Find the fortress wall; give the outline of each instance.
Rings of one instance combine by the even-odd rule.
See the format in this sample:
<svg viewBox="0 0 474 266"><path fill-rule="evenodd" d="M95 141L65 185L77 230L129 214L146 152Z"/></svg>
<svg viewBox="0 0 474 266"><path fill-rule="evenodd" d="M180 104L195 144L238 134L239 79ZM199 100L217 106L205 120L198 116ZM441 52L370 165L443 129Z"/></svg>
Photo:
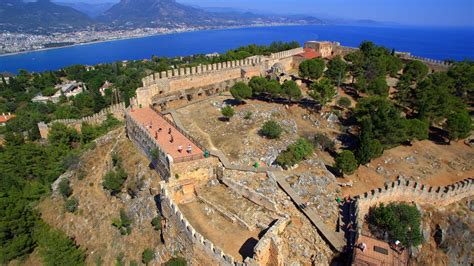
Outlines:
<svg viewBox="0 0 474 266"><path fill-rule="evenodd" d="M434 187L421 184L417 182L401 179L390 183L384 187L372 190L356 197L356 212L358 224L362 224L364 217L369 212L370 207L378 205L381 203L400 202L414 202L421 205L446 206L467 197L474 195L474 178L469 178L444 187Z"/></svg>
<svg viewBox="0 0 474 266"><path fill-rule="evenodd" d="M225 253L212 242L196 231L194 227L189 222L180 210L178 206L174 201L168 184L163 181L160 182L161 190L160 196L162 213L167 220L167 227L173 226L178 235L179 239L189 244L190 249L185 249L184 251L188 260L192 261L196 256L197 252L202 251L200 261L207 261L211 265L242 265L244 263L236 262L233 257ZM170 229L164 229L167 231Z"/></svg>
<svg viewBox="0 0 474 266"><path fill-rule="evenodd" d="M125 103L118 103L120 104L113 105L103 109L98 113L94 114L90 116L79 119L62 119L54 120L47 124L43 122L38 123L38 127L40 132L40 134L43 139L47 139L49 132L50 128L53 124L58 123L63 124L67 126L73 127L77 130L80 131L82 123L87 123L91 125L98 125L105 121L108 114L112 114L116 118L119 120L124 120L124 113L126 109Z"/></svg>
<svg viewBox="0 0 474 266"><path fill-rule="evenodd" d="M141 124L136 121L127 113L125 113L126 129L127 137L134 142L135 146L139 148L146 156L151 162L155 169L158 173L164 180L168 180L170 178L171 160L161 148L158 144L155 139L150 136L145 128Z"/></svg>
<svg viewBox="0 0 474 266"><path fill-rule="evenodd" d="M281 244L280 235L285 229L290 222L289 218L280 218L274 225L270 227L254 248L254 253L252 258L248 258L244 261L246 265L283 265L284 260L283 255L281 252Z"/></svg>

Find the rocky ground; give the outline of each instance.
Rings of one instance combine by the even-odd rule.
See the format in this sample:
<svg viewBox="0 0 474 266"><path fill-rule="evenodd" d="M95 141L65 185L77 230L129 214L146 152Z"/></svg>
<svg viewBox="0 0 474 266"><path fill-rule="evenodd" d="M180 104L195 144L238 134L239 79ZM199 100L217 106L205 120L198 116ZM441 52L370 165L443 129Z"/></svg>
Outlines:
<svg viewBox="0 0 474 266"><path fill-rule="evenodd" d="M133 261L140 262L143 250L147 248L154 249L157 255L157 263L168 256L161 245L159 233L152 228L151 220L158 215L154 196L159 192L159 176L148 167L148 161L133 145L126 137L123 127L97 140L95 148L85 153L81 158L76 169L68 172L60 178L66 178L70 180L73 192L71 196L77 198L79 202L78 210L74 213L66 212L64 208L64 199L54 190L52 197L42 201L39 207L43 219L52 226L63 230L66 234L75 239L80 246L86 250L87 258L86 263L90 265L100 261L107 265L113 265L119 255L123 255L123 262ZM116 153L122 158L124 167L128 175L124 190L116 196L111 196L109 192L103 189L102 184L103 177L110 166L112 153ZM112 224L112 219L119 218L119 211L122 207L132 220L132 230L130 235L123 236Z"/></svg>

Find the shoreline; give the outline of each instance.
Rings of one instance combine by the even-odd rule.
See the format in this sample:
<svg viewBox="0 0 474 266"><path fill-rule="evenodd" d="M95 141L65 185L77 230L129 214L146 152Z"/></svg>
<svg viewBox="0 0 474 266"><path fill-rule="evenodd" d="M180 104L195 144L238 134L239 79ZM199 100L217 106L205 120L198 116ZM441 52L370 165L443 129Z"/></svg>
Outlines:
<svg viewBox="0 0 474 266"><path fill-rule="evenodd" d="M154 34L145 35L141 36L136 36L120 38L106 40L102 40L87 42L75 43L71 45L67 45L63 46L46 48L36 49L18 52L0 54L0 57L6 57L45 51L52 50L68 48L79 46L91 45L95 44L111 42L136 39L158 36L175 34L195 32L206 31L222 30L251 28L268 27L294 26L305 26L318 25L323 26L327 24L276 24L260 25L256 24L254 25L250 25L230 27L213 28L205 29L194 29L179 31L173 31Z"/></svg>

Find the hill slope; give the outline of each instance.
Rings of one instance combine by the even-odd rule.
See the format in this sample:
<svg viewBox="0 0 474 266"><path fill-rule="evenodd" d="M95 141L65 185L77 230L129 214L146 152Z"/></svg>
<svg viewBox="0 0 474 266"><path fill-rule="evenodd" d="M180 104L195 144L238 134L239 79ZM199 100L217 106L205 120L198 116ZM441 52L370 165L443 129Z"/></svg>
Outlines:
<svg viewBox="0 0 474 266"><path fill-rule="evenodd" d="M51 3L50 0L39 0L36 2L25 3L20 0L2 0L0 3L0 30L5 30L21 32L58 32L70 30L71 28L78 29L84 28L92 24L92 20L86 15L72 8Z"/></svg>

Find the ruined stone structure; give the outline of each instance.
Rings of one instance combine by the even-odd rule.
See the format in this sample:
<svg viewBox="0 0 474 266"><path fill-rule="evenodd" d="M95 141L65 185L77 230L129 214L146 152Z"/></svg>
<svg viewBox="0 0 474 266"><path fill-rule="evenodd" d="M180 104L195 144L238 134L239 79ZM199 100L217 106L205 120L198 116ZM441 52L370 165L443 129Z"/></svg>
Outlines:
<svg viewBox="0 0 474 266"><path fill-rule="evenodd" d="M82 123L87 123L91 125L99 125L107 119L107 115L110 114L116 118L120 120L124 120L124 113L126 109L125 103L120 103L115 105L110 106L91 116L86 117L79 119L64 119L54 120L47 124L43 122L39 122L38 126L40 134L42 139L47 139L50 128L54 123L58 123L63 124L67 126L73 127L80 132Z"/></svg>
<svg viewBox="0 0 474 266"><path fill-rule="evenodd" d="M340 44L336 42L329 42L325 41L321 42L317 41L309 41L304 44L304 48L307 48L312 49L319 53L324 59L333 55L336 49L336 48L340 46Z"/></svg>

